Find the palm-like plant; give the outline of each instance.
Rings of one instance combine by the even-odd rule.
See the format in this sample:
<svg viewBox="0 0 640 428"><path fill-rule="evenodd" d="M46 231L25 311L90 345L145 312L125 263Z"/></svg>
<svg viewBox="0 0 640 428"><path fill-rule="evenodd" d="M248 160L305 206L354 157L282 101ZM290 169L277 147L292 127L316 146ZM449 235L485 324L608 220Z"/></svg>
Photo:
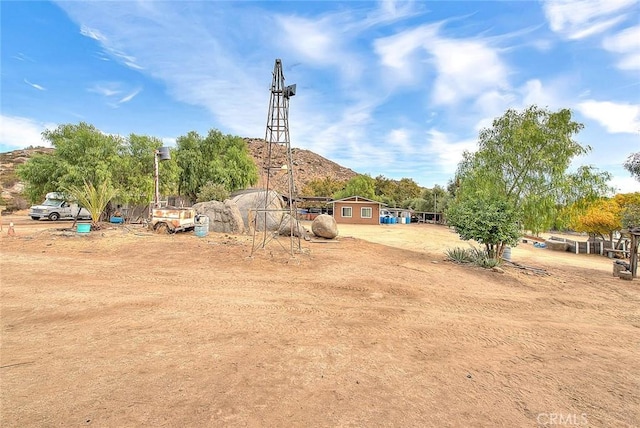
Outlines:
<svg viewBox="0 0 640 428"><path fill-rule="evenodd" d="M110 200L117 195L117 190L111 187L109 183L105 180L100 186L96 187L90 182L85 181L83 186L71 186L65 189L65 192L75 199L84 207L88 210L92 218L92 228L96 229L99 227L98 222L103 211Z"/></svg>

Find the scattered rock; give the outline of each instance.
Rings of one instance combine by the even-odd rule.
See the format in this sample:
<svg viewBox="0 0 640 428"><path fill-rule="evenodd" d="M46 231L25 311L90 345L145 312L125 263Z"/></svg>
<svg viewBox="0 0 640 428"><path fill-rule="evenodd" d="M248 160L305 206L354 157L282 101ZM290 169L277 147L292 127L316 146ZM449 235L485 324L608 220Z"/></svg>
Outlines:
<svg viewBox="0 0 640 428"><path fill-rule="evenodd" d="M311 227L312 231L316 236L328 239L333 239L338 236L338 231L337 224L334 218L327 214L321 214L316 217L313 221Z"/></svg>
<svg viewBox="0 0 640 428"><path fill-rule="evenodd" d="M501 268L496 266L495 266L491 268L492 271L497 273L501 273L502 274L506 272Z"/></svg>
<svg viewBox="0 0 640 428"><path fill-rule="evenodd" d="M292 236L292 228L293 230L293 236L306 238L307 232L305 228L301 225L299 221L291 217L290 213L286 213L283 217L279 228L278 229L278 234L284 236Z"/></svg>
<svg viewBox="0 0 640 428"><path fill-rule="evenodd" d="M633 279L632 274L630 271L622 271L618 273L618 275L619 277L624 280L630 281Z"/></svg>

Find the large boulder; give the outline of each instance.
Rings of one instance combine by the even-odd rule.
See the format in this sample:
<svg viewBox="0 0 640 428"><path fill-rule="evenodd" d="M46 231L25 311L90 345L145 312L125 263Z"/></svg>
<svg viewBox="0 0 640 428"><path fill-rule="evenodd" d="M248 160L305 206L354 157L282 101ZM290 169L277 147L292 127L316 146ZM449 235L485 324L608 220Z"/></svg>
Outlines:
<svg viewBox="0 0 640 428"><path fill-rule="evenodd" d="M332 216L325 214L321 214L314 219L311 227L312 231L316 236L325 238L332 239L338 236L338 231L337 224L335 220Z"/></svg>
<svg viewBox="0 0 640 428"><path fill-rule="evenodd" d="M242 234L246 229L243 219L237 205L232 200L226 200L223 202L217 201L213 201L198 203L193 206L197 214L206 215L209 219L209 231L223 233Z"/></svg>
<svg viewBox="0 0 640 428"><path fill-rule="evenodd" d="M307 237L307 231L301 223L296 219L291 217L290 213L286 213L282 218L282 222L278 230L278 234L284 236L292 236L292 228L293 230L293 236L305 238Z"/></svg>
<svg viewBox="0 0 640 428"><path fill-rule="evenodd" d="M286 212L284 201L278 193L272 190L267 194L265 190L258 191L240 194L231 199L237 206L244 222L245 228L249 229L253 227L253 220L255 219L256 230L261 231L265 230L266 223L266 230L277 231L282 223L283 216ZM265 211L255 211L257 210L267 210Z"/></svg>

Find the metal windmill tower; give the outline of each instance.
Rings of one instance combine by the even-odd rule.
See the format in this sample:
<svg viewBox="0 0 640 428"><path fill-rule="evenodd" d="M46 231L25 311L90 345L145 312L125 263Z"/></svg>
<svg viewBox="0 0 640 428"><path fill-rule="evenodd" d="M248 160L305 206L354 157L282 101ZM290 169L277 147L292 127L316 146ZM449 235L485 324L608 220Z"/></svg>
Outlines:
<svg viewBox="0 0 640 428"><path fill-rule="evenodd" d="M274 67L268 116L267 121L265 139L267 151L263 167L263 171L266 176L265 184L266 188L264 204L256 211L253 223L253 239L252 254L258 248L265 248L268 243L275 240L284 248L283 242L278 241L278 231L268 231L266 226L268 222L281 224L288 222L290 233L289 239L291 256L295 250L300 250L300 234L298 228L298 220L296 200L297 196L294 179L293 161L290 143L289 124L289 99L296 94L296 84L285 86L281 60L276 58ZM282 179L282 173L286 173L288 206L284 209L270 209L274 201L278 196L273 190L272 180ZM284 164L275 165L274 156L278 146L282 147L286 155L286 160ZM264 230L259 232L257 227L260 222Z"/></svg>

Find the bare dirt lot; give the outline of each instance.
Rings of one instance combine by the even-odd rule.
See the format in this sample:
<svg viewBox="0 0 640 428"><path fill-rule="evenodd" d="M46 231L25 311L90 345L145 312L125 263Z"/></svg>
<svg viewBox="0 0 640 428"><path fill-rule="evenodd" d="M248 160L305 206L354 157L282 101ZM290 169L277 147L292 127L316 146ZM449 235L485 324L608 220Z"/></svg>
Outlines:
<svg viewBox="0 0 640 428"><path fill-rule="evenodd" d="M548 270L546 276L506 266L504 274L444 261L444 248L469 245L443 226L421 225L342 226L337 243L302 243L303 251L293 259L276 241L251 256L251 237L211 234L201 239L190 233L158 236L133 226L114 226L85 235L56 230L71 223L32 222L21 217L4 217L1 235L1 344L0 353L1 426L386 426L513 427L563 425L605 427L637 426L640 420L640 280L626 282L611 276L611 260L598 256L560 254L523 244L512 250L512 260ZM15 221L16 236L7 236L7 221Z"/></svg>

